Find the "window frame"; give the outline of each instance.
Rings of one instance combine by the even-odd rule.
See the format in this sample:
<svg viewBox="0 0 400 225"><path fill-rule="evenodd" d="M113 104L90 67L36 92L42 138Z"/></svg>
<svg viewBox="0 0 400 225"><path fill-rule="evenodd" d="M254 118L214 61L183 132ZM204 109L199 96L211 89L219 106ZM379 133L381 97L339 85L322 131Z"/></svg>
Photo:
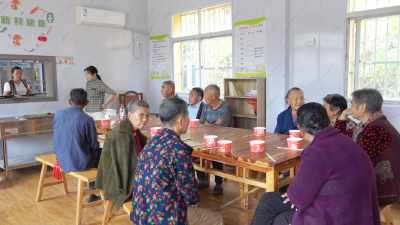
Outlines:
<svg viewBox="0 0 400 225"><path fill-rule="evenodd" d="M349 92L349 83L353 82L354 86L353 91L358 90L359 76L359 69L360 61L359 63L360 55L360 32L357 32L355 36L354 47L355 47L354 54L355 65L354 66L353 81L350 81L350 76L349 72L350 68L350 47L349 49L351 39L350 35L350 30L351 22L355 20L356 26L356 31L361 30L361 20L380 18L394 16L400 16L400 6L393 6L389 7L386 7L361 11L349 12L346 13L346 41L345 72L345 83L344 81L345 89L345 97L350 103L352 99ZM383 99L383 105L400 105L400 99L394 100ZM380 61L380 63L388 63L387 59L384 61ZM350 2L352 0L348 0L348 5ZM399 72L400 74L400 68L398 68ZM399 37L399 43L400 41L400 35ZM397 60L400 61L400 58ZM349 10L349 8L346 9Z"/></svg>
<svg viewBox="0 0 400 225"><path fill-rule="evenodd" d="M203 84L202 77L203 64L202 55L203 50L202 45L202 40L207 39L223 37L232 36L232 77L234 77L233 68L234 70L234 62L233 58L234 50L233 52L234 47L233 42L233 32L234 28L233 17L232 9L233 7L231 2L227 2L225 3L221 3L204 7L191 10L187 10L183 12L173 13L169 14L170 20L170 31L172 35L174 33L173 26L173 16L179 14L184 14L188 12L198 11L198 29L199 33L195 35L191 35L178 37L174 37L171 35L172 62L172 76L171 80L173 80L176 84L175 75L175 54L173 49L175 43L197 40L199 49L199 66L200 86L204 85ZM219 31L215 32L201 33L201 24L202 22L201 17L201 13L202 9L214 7L221 5L225 5L230 3L231 9L231 29L229 30ZM176 92L176 93L183 96L188 96L190 91L186 92L184 91ZM222 92L220 98L223 98L223 94Z"/></svg>

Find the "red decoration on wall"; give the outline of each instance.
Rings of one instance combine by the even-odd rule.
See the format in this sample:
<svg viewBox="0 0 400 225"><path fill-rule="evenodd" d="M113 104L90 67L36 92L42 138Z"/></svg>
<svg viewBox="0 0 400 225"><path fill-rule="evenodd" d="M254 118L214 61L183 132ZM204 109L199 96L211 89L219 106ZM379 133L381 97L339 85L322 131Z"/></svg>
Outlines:
<svg viewBox="0 0 400 225"><path fill-rule="evenodd" d="M32 14L36 12L38 9L39 11L39 6L35 7L35 8L31 10L30 14Z"/></svg>
<svg viewBox="0 0 400 225"><path fill-rule="evenodd" d="M41 36L38 37L38 40L44 42L48 41L47 40L47 37L44 36L42 32Z"/></svg>
<svg viewBox="0 0 400 225"><path fill-rule="evenodd" d="M10 7L11 5L11 9L16 10L18 9L18 6L17 5L21 3L17 0L12 0Z"/></svg>
<svg viewBox="0 0 400 225"><path fill-rule="evenodd" d="M20 35L14 35L13 38L13 45L16 46L21 46L20 41L22 38Z"/></svg>

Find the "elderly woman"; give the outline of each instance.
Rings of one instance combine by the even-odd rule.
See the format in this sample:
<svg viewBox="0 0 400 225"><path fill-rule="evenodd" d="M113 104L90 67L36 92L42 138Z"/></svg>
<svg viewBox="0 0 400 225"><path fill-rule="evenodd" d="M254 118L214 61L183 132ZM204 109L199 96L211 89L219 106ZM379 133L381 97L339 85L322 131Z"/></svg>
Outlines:
<svg viewBox="0 0 400 225"><path fill-rule="evenodd" d="M23 79L22 80L23 75L23 71L21 67L16 66L12 68L11 72L13 79L9 81L4 84L4 90L3 95L23 95L33 93L33 92L28 83Z"/></svg>
<svg viewBox="0 0 400 225"><path fill-rule="evenodd" d="M263 224L311 224L315 225L326 224L380 224L380 216L375 182L374 169L368 157L362 149L350 139L340 133L331 126L327 113L323 106L317 103L308 103L297 110L298 126L304 139L310 142L309 146L304 149L301 155L302 159L299 170L293 182L289 187L287 193L283 194L277 193L266 193L262 198L256 210L252 225Z"/></svg>
<svg viewBox="0 0 400 225"><path fill-rule="evenodd" d="M352 106L341 114L335 125L336 129L352 138L354 142L361 146L370 158L375 168L376 183L377 187L379 202L380 205L387 205L395 203L400 195L400 153L399 149L400 143L400 134L387 119L381 110L383 102L383 99L379 91L374 89L360 89L352 93ZM346 130L349 115L353 115L353 117L361 122L351 130Z"/></svg>
<svg viewBox="0 0 400 225"><path fill-rule="evenodd" d="M285 98L286 102L289 106L287 109L279 114L277 120L277 124L274 133L287 134L289 134L289 130L293 130L298 128L296 126L297 124L297 115L296 113L299 108L303 105L305 101L304 99L304 95L303 91L299 88L295 87L292 87L287 93Z"/></svg>
<svg viewBox="0 0 400 225"><path fill-rule="evenodd" d="M147 142L147 138L139 131L144 128L148 121L150 115L148 102L140 100L136 100L130 102L127 106L126 120L121 121L121 123L110 132L105 142L100 159L95 187L103 190L105 199L110 201L118 210L126 200L131 197L134 184L134 176L137 164L137 157Z"/></svg>
<svg viewBox="0 0 400 225"><path fill-rule="evenodd" d="M86 86L86 90L88 94L88 98L89 104L86 106L85 111L87 114L93 117L95 112L100 112L104 109L106 109L108 104L115 98L116 92L108 87L101 79L101 77L99 76L97 68L93 66L89 66L84 70L87 81ZM104 100L105 96L106 92L109 96L105 102Z"/></svg>

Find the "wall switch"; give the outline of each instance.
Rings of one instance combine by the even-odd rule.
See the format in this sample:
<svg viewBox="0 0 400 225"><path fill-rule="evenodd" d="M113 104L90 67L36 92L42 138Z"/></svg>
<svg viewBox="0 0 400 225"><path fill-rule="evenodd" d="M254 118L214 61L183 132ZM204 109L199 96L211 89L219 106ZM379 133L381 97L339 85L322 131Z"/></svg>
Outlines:
<svg viewBox="0 0 400 225"><path fill-rule="evenodd" d="M308 38L307 41L307 45L310 46L314 46L316 43L316 39L314 38Z"/></svg>

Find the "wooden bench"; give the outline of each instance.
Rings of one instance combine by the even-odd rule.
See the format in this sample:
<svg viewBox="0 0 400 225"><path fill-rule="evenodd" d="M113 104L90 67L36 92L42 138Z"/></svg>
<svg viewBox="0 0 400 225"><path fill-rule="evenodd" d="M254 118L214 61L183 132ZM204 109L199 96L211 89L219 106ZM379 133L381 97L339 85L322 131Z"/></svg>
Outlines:
<svg viewBox="0 0 400 225"><path fill-rule="evenodd" d="M381 217L384 217L385 219L385 223L382 222L382 225L384 224L389 225L394 225L394 224L391 212L391 206L393 205L388 205L384 206L380 206L380 213Z"/></svg>
<svg viewBox="0 0 400 225"><path fill-rule="evenodd" d="M132 201L130 200L124 203L122 207L127 214L120 215L114 216L112 213L113 210L116 210L115 206L113 206L109 200L105 200L105 210L103 216L102 225L108 225L108 223L110 223L123 220L129 220L130 216L131 209L132 205Z"/></svg>
<svg viewBox="0 0 400 225"><path fill-rule="evenodd" d="M98 193L102 194L100 190L84 191L84 187L90 182L94 182L96 180L97 172L97 168L93 168L87 171L77 172L71 172L65 173L72 176L78 179L77 202L76 215L76 224L79 225L82 223L82 209L85 208L101 204L105 201L102 200L92 202L88 204L83 203L85 196L93 194ZM36 201L38 202L41 201L42 194L43 192L43 188L46 187L58 184L63 184L64 186L65 193L68 194L67 184L64 172L61 171L62 177L62 181L59 181L51 183L45 183L45 178L53 176L51 175L46 175L48 166L52 167L56 162L56 157L54 153L49 155L37 156L36 160L43 163L41 172Z"/></svg>

